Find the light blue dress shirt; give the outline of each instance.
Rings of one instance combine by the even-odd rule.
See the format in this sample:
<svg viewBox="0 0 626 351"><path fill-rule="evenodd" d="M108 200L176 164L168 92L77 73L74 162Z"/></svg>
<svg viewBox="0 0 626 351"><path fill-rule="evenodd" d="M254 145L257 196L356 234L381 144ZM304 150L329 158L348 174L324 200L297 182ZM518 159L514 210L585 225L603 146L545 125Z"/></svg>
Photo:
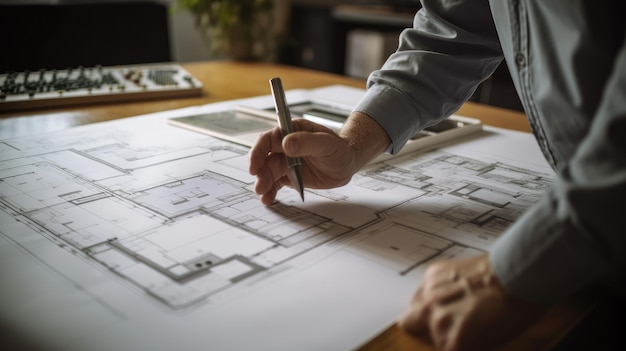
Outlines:
<svg viewBox="0 0 626 351"><path fill-rule="evenodd" d="M421 10L416 14L413 27L402 32L398 51L391 55L382 68L369 76L367 93L355 109L371 116L386 130L392 141L388 151L395 154L418 130L435 123L455 112L472 94L479 83L486 79L502 61L506 62L536 138L546 158L559 176L552 190L507 230L491 249L491 261L498 277L511 294L538 303L551 304L594 284L624 285L626 268L626 24L623 18L626 2L598 0L423 0Z"/></svg>

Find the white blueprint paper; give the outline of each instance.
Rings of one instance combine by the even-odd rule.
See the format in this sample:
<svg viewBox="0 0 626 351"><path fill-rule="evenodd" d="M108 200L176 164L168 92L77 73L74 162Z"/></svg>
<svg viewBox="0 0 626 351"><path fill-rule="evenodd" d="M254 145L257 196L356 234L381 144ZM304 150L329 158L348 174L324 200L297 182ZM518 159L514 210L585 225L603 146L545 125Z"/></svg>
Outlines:
<svg viewBox="0 0 626 351"><path fill-rule="evenodd" d="M255 179L247 173L247 148L168 125L167 118L222 109L239 104L260 107L273 106L270 96L196 107L92 125L36 136L0 141L0 328L31 349L66 350L344 350L355 349L388 327L405 310L420 278L425 262L434 259L474 255L487 250L507 226L540 197L551 184L553 176L530 134L487 128L483 133L443 148L395 158L367 168L344 187L322 191L306 191L304 204L294 190L282 189L276 204L265 208L251 190ZM291 102L317 97L339 97L347 104L353 104L361 92L338 86L309 91L289 91L287 97Z"/></svg>

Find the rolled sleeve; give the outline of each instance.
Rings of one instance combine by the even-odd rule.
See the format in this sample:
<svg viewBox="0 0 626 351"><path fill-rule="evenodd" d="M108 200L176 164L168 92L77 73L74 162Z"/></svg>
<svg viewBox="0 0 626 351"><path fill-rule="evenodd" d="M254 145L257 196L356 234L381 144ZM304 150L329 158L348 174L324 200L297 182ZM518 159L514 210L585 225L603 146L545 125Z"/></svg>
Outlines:
<svg viewBox="0 0 626 351"><path fill-rule="evenodd" d="M438 122L452 114L466 101L470 98L478 85L492 74L502 60L502 54L487 1L428 1L422 1L423 7L415 16L414 27L401 32L399 49L389 57L381 69L373 72L368 78L366 94L354 110L368 115L374 119L386 130L392 141L389 152L394 153L400 150L409 139L422 129Z"/></svg>

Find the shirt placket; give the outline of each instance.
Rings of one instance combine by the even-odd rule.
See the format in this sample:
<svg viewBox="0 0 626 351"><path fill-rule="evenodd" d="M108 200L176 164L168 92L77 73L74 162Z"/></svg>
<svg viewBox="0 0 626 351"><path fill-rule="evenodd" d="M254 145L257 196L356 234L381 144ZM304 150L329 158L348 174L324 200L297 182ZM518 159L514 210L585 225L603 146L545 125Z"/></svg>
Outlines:
<svg viewBox="0 0 626 351"><path fill-rule="evenodd" d="M516 27L513 31L513 35L518 37L514 38L515 48L514 59L519 78L521 88L520 97L525 107L525 111L531 127L545 157L554 170L557 167L555 158L551 151L548 139L546 137L540 118L540 113L535 102L531 84L530 53L530 35L527 8L524 0L514 0L516 12Z"/></svg>

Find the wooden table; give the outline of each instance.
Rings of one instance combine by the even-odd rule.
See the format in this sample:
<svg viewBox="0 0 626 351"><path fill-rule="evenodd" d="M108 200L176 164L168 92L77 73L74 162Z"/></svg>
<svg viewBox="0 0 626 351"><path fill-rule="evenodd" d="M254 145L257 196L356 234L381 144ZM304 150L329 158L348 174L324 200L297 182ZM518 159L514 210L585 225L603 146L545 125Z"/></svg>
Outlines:
<svg viewBox="0 0 626 351"><path fill-rule="evenodd" d="M85 124L110 120L160 111L227 100L263 95L269 94L268 79L274 76L280 76L286 89L307 89L336 84L341 84L361 88L365 88L365 82L337 75L287 66L259 63L225 62L212 62L190 63L183 65L190 73L204 83L204 94L198 97L135 101L131 102L101 104L0 113L0 139L29 135ZM460 109L459 114L482 119L487 124L510 129L530 131L524 115L513 111L472 103L467 103Z"/></svg>
<svg viewBox="0 0 626 351"><path fill-rule="evenodd" d="M361 88L365 88L365 82L337 75L287 66L266 63L218 62L187 63L183 65L191 74L203 82L205 91L200 97L164 99L58 108L0 113L0 140L58 130L84 124L106 121L171 109L268 94L269 90L268 81L270 77L280 76L286 89L307 89L336 84L341 84ZM576 299L551 309L542 320L523 335L504 347L505 350L537 350L548 349L555 345L589 309L591 305L587 299ZM467 102L457 114L481 119L485 124L514 130L529 131L529 126L523 113ZM409 337L393 326L387 329L360 349L364 351L385 350L403 351L408 350L433 350L427 342Z"/></svg>

